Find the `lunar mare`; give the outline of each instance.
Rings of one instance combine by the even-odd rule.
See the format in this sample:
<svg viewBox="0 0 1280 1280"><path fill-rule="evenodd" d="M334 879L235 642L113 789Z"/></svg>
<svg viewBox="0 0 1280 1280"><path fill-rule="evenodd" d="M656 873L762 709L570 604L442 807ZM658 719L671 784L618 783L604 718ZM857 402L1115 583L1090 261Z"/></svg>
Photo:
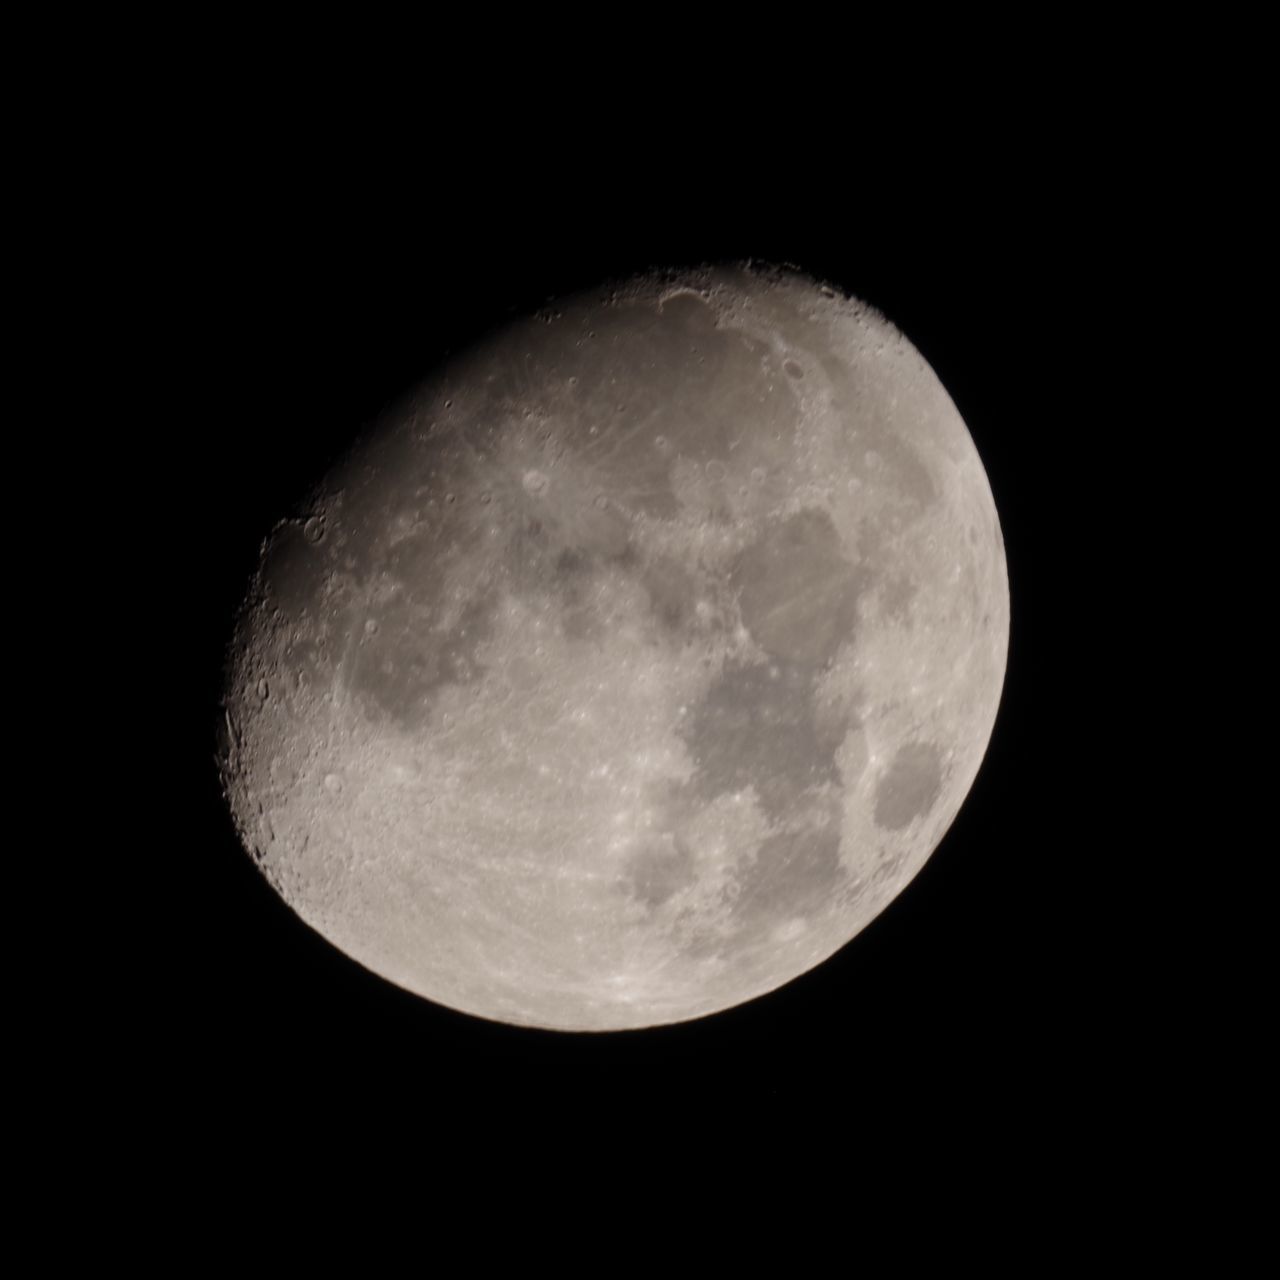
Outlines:
<svg viewBox="0 0 1280 1280"><path fill-rule="evenodd" d="M649 276L569 299L493 334L435 374L357 446L304 508L269 535L231 645L219 759L225 791L240 834L264 875L301 918L366 968L432 1001L492 1020L567 1030L627 1029L697 1018L763 994L806 972L848 942L910 882L943 836L975 779L994 724L1006 663L1010 606L1003 543L987 476L956 407L916 349L879 314L796 273L745 267Z"/></svg>

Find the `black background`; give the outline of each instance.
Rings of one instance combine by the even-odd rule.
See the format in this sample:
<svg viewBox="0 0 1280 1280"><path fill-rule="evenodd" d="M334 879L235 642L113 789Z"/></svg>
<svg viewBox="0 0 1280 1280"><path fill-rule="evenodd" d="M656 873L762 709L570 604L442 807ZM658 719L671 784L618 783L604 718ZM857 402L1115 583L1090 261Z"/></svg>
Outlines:
<svg viewBox="0 0 1280 1280"><path fill-rule="evenodd" d="M765 1103L782 1109L835 1089L870 1118L930 1104L963 1115L1071 1114L1092 1080L1115 1072L1116 972L1102 962L1104 895L1081 863L1111 856L1092 831L1107 799L1083 785L1091 646L1076 608L1096 555L1087 512L1106 498L1073 443L1093 426L1081 403L1113 388L1104 342L1085 319L1101 296L1124 315L1125 279L1114 270L1134 232L1101 171L1029 167L1016 148L988 169L963 162L905 181L898 170L841 178L829 155L787 153L785 137L760 152L712 152L677 132L614 139L594 166L574 163L570 135L551 130L498 143L477 127L446 154L439 146L333 159L324 145L264 141L209 160L172 193L176 417L165 465L181 478L182 531L152 553L174 622L172 706L182 723L161 751L175 770L173 840L158 851L133 985L155 1086L181 1106L285 1098L302 1109L359 1097L451 1099L469 1117L503 1099L590 1128L603 1098L623 1109L672 1098L710 1109ZM508 313L570 289L644 268L747 258L792 264L879 307L921 351L957 404L987 469L1006 539L1012 607L1009 667L997 725L983 768L952 829L920 875L874 923L822 966L776 992L703 1021L638 1032L578 1035L510 1028L431 1005L362 970L301 923L259 876L235 836L213 764L222 661L233 615L271 523L292 509L346 441L441 357ZM432 1107L446 1127L453 1105Z"/></svg>

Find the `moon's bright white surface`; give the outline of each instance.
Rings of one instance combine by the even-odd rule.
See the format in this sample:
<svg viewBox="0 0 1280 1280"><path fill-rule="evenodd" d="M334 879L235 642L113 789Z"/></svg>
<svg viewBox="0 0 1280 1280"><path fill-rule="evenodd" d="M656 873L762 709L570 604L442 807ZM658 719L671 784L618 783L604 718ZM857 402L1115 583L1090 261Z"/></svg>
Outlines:
<svg viewBox="0 0 1280 1280"><path fill-rule="evenodd" d="M959 412L917 350L877 313L798 274L747 267L648 277L572 299L507 327L436 374L328 477L309 508L272 531L239 621L228 676L221 774L237 828L268 881L309 925L368 969L437 1003L502 1022L581 1031L632 1028L696 1018L763 994L809 970L849 941L905 887L941 840L973 782L992 732L1005 670L1010 610L1003 542L987 477Z"/></svg>

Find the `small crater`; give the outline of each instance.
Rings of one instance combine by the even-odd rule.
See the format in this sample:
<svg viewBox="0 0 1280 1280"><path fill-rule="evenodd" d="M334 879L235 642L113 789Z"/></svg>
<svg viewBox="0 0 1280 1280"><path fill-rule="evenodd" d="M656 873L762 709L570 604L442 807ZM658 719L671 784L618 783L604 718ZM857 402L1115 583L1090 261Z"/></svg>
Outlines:
<svg viewBox="0 0 1280 1280"><path fill-rule="evenodd" d="M270 691L267 679L264 677L259 679L256 686L258 697L265 702L269 697Z"/></svg>
<svg viewBox="0 0 1280 1280"><path fill-rule="evenodd" d="M803 378L804 372L801 366L793 359L787 359L783 365L784 371L792 378L797 380Z"/></svg>
<svg viewBox="0 0 1280 1280"><path fill-rule="evenodd" d="M526 472L523 478L523 488L530 494L534 496L541 496L546 493L549 487L549 479L545 473L537 470L531 470Z"/></svg>
<svg viewBox="0 0 1280 1280"><path fill-rule="evenodd" d="M325 790L332 794L339 794L343 789L343 781L340 775L334 773L330 773L325 776L323 783Z"/></svg>
<svg viewBox="0 0 1280 1280"><path fill-rule="evenodd" d="M305 540L314 545L319 543L324 539L326 531L324 520L319 516L312 516L306 522L303 529Z"/></svg>

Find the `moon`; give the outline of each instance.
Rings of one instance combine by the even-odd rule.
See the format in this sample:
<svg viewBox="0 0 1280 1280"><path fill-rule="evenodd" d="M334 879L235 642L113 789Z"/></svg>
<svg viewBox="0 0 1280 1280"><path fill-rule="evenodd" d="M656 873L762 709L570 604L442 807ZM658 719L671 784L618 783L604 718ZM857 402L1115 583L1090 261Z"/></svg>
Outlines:
<svg viewBox="0 0 1280 1280"><path fill-rule="evenodd" d="M794 270L747 265L650 274L568 298L496 330L434 372L336 465L307 503L268 534L230 645L218 757L224 792L242 841L271 885L305 922L365 968L433 1002L501 1023L575 1031L627 1030L694 1019L749 1001L798 977L841 949L905 888L941 841L975 780L993 729L1006 667L1010 605L1003 539L987 475L958 409L914 346L875 310Z"/></svg>

